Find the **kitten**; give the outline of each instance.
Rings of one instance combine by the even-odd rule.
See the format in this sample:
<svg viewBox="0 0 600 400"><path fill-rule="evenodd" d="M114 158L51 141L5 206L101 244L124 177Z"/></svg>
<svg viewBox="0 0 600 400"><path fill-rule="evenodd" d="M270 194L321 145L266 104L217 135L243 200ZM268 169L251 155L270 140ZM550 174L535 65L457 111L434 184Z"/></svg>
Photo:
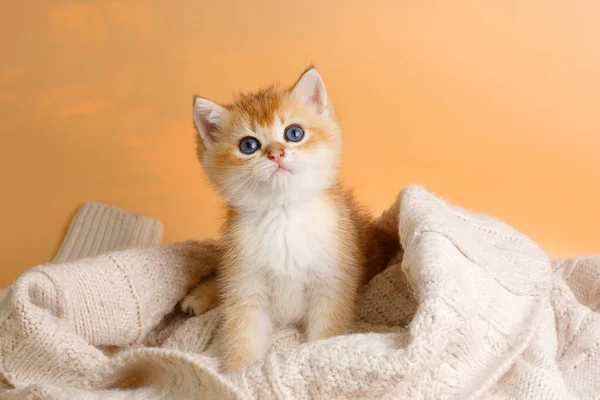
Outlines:
<svg viewBox="0 0 600 400"><path fill-rule="evenodd" d="M222 243L221 264L216 277L203 282L182 301L182 308L199 315L222 301L224 355L222 369L228 373L251 364L265 354L273 327L297 324L304 326L308 340L324 339L347 332L353 320L356 295L361 285L382 269L384 256L373 244L377 239L369 216L356 204L352 194L340 185L337 175L343 138L318 70L310 67L291 89L271 87L252 94L242 94L230 105L222 106L198 96L194 101L194 121L200 138L198 148L199 158L206 174L226 201L228 208ZM390 255L398 247L391 240Z"/></svg>

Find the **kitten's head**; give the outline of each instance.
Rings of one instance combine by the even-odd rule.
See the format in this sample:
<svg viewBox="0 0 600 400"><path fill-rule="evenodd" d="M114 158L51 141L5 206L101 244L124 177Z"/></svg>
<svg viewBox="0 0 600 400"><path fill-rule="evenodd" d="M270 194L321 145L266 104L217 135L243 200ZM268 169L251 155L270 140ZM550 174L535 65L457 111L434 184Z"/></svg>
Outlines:
<svg viewBox="0 0 600 400"><path fill-rule="evenodd" d="M294 202L329 188L336 181L341 145L341 134L328 101L325 85L315 68L309 68L291 89L273 87L251 94L240 95L231 105L222 106L198 96L194 101L194 121L200 138L198 148L200 160L207 175L231 205L250 208L268 206L274 203Z"/></svg>

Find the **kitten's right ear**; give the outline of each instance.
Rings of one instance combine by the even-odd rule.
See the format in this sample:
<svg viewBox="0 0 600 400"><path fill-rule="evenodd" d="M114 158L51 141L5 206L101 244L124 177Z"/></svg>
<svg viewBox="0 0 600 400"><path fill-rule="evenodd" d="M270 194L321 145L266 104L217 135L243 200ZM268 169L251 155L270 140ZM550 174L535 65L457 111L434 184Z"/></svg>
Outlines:
<svg viewBox="0 0 600 400"><path fill-rule="evenodd" d="M324 83L320 75L313 65L308 69L307 69L296 83L292 90L292 92L302 98L306 105L314 108L320 114L326 114L328 109L328 99Z"/></svg>
<svg viewBox="0 0 600 400"><path fill-rule="evenodd" d="M196 128L201 138L205 148L209 148L219 140L220 127L226 112L225 108L207 99L197 96L194 98L193 109L193 115Z"/></svg>

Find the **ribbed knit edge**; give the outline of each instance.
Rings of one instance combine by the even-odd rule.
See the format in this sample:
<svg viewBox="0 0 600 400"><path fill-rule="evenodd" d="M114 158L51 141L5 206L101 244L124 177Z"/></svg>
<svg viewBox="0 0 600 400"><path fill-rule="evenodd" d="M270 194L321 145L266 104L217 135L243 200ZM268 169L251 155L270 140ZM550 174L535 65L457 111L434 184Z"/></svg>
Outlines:
<svg viewBox="0 0 600 400"><path fill-rule="evenodd" d="M86 202L80 208L71 222L66 235L62 242L60 247L52 261L55 264L73 261L83 258L96 256L103 253L130 248L158 246L162 243L164 229L162 223L157 219L141 215L99 202ZM9 287L0 289L0 302L9 294Z"/></svg>
<svg viewBox="0 0 600 400"><path fill-rule="evenodd" d="M73 261L83 258L96 256L103 253L130 248L159 246L162 242L164 229L162 223L157 219L137 214L106 204L92 201L84 203L79 209L70 224L66 235L62 242L60 247L52 261L55 264ZM0 302L9 294L9 287L0 289Z"/></svg>
<svg viewBox="0 0 600 400"><path fill-rule="evenodd" d="M73 261L78 259L95 256L103 253L130 248L149 247L161 245L163 237L163 224L157 219L137 214L107 204L91 201L82 205L72 220L64 239L52 262L56 264Z"/></svg>

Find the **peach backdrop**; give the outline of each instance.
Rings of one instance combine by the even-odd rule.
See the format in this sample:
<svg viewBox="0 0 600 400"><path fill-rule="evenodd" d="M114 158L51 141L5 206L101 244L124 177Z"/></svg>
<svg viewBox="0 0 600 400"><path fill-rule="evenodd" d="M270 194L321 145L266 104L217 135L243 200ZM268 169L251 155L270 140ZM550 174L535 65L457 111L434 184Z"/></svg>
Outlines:
<svg viewBox="0 0 600 400"><path fill-rule="evenodd" d="M534 238L555 257L579 253L600 253L600 170L597 159L600 142L600 45L600 2L584 1L540 2L520 1L489 2L333 1L134 1L25 1L7 3L0 15L0 132L1 136L0 287L10 282L28 267L51 259L76 208L85 200L99 200L160 218L165 224L167 242L217 235L219 199L208 185L194 157L194 133L190 117L193 92L222 102L234 91L254 89L276 80L290 84L310 62L316 63L339 113L345 134L344 180L356 190L359 198L377 213L389 204L400 188L410 182L421 183L448 199L471 209L496 215Z"/></svg>

